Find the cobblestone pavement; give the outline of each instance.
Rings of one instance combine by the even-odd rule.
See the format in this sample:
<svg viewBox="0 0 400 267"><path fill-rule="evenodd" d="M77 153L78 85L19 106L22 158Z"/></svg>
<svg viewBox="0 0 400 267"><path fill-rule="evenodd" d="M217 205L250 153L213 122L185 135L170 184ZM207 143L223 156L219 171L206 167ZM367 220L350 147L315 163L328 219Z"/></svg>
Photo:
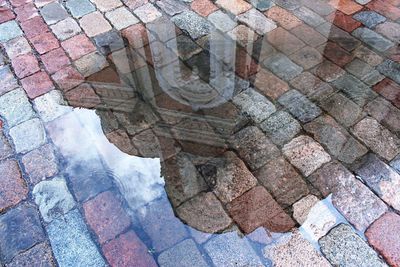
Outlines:
<svg viewBox="0 0 400 267"><path fill-rule="evenodd" d="M400 266L400 67L400 0L121 0L0 0L0 266L306 266Z"/></svg>

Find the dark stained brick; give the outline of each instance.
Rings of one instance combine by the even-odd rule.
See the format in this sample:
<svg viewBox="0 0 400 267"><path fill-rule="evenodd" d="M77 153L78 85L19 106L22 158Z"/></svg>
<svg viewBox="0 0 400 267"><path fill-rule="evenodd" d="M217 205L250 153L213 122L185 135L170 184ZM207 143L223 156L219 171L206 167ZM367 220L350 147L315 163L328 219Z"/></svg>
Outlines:
<svg viewBox="0 0 400 267"><path fill-rule="evenodd" d="M123 209L120 201L115 197L113 192L109 191L101 193L94 198L86 202L83 206L86 219L89 225L94 231L97 235L99 239L100 243L104 243L109 240L115 238L119 234L125 230L130 224L130 219Z"/></svg>
<svg viewBox="0 0 400 267"><path fill-rule="evenodd" d="M56 266L52 254L51 248L45 243L41 243L18 255L8 264L5 266L10 267L27 267L32 266L49 267Z"/></svg>
<svg viewBox="0 0 400 267"><path fill-rule="evenodd" d="M5 262L9 262L14 256L38 243L44 241L45 237L39 218L37 210L28 204L24 204L9 211L0 217L0 246L1 256Z"/></svg>
<svg viewBox="0 0 400 267"><path fill-rule="evenodd" d="M372 88L384 97L391 102L397 107L400 108L400 85L396 83L388 78L386 78Z"/></svg>
<svg viewBox="0 0 400 267"><path fill-rule="evenodd" d="M285 232L291 229L295 224L292 220L272 197L265 188L261 186L257 186L244 194L227 205L228 211L234 220L245 233L250 233L260 226L264 226L269 230L273 232Z"/></svg>

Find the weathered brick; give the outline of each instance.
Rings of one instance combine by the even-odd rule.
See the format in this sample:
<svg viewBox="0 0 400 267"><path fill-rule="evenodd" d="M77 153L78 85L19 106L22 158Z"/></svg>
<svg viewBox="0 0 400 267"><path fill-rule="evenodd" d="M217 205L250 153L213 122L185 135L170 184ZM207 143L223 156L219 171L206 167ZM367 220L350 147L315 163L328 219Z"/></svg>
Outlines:
<svg viewBox="0 0 400 267"><path fill-rule="evenodd" d="M289 112L303 123L309 122L321 114L321 109L317 106L306 97L299 92L295 90L290 90L279 98L278 101L281 104L286 107Z"/></svg>
<svg viewBox="0 0 400 267"><path fill-rule="evenodd" d="M22 177L19 167L16 161L12 160L6 160L0 163L0 168L2 175L0 191L1 195L0 200L0 212L8 208L17 204L22 200L26 198L28 191L25 182Z"/></svg>

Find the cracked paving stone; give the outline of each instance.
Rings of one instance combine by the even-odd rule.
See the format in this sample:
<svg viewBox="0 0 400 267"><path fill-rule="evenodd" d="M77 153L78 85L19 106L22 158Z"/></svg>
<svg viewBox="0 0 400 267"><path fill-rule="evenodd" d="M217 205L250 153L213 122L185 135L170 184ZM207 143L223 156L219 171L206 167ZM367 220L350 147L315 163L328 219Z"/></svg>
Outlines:
<svg viewBox="0 0 400 267"><path fill-rule="evenodd" d="M28 204L23 204L14 209L10 210L6 213L0 216L0 246L2 259L3 259L7 262L11 261L13 257L20 253L45 240L45 235L36 209Z"/></svg>
<svg viewBox="0 0 400 267"><path fill-rule="evenodd" d="M221 203L211 191L206 193L201 193L179 206L176 211L180 218L196 229L203 232L210 233L216 233L228 228L232 222L231 218L227 215Z"/></svg>
<svg viewBox="0 0 400 267"><path fill-rule="evenodd" d="M290 142L284 146L282 151L283 153L295 167L296 167L306 176L308 176L325 163L329 162L332 158L325 151L322 146L315 141L311 137L305 136L300 136L295 138Z"/></svg>
<svg viewBox="0 0 400 267"><path fill-rule="evenodd" d="M276 111L275 106L265 97L253 89L248 89L237 95L233 98L233 102L240 110L243 114L248 116L257 123L259 123L263 121Z"/></svg>
<svg viewBox="0 0 400 267"><path fill-rule="evenodd" d="M382 199L396 210L400 211L400 175L394 170L389 166L382 161L376 156L372 154L369 154L364 161L360 167L355 171L368 186Z"/></svg>
<svg viewBox="0 0 400 267"><path fill-rule="evenodd" d="M233 148L238 152L240 156L250 167L250 169L255 170L263 166L267 162L272 159L279 156L280 152L278 148L267 138L261 130L254 126L250 126L240 131L234 135L232 143Z"/></svg>
<svg viewBox="0 0 400 267"><path fill-rule="evenodd" d="M43 243L36 245L28 250L14 257L12 261L8 264L6 264L6 267L13 267L30 266L51 267L55 266L55 262L52 255L51 247L44 242Z"/></svg>
<svg viewBox="0 0 400 267"><path fill-rule="evenodd" d="M160 254L158 257L158 264L162 267L184 267L189 266L200 267L204 267L209 266L204 259L201 254L193 240L187 239Z"/></svg>
<svg viewBox="0 0 400 267"><path fill-rule="evenodd" d="M39 119L35 118L24 122L10 129L9 133L15 146L16 153L23 153L28 152L37 148L44 144L46 141L46 134L42 123Z"/></svg>
<svg viewBox="0 0 400 267"><path fill-rule="evenodd" d="M263 61L263 65L277 76L282 79L288 81L294 78L300 74L303 70L304 69L293 62L286 56L284 54L278 53L269 57Z"/></svg>
<svg viewBox="0 0 400 267"><path fill-rule="evenodd" d="M47 226L47 231L55 258L60 266L97 266L101 267L106 265L96 246L92 240L84 222L78 210L74 209L61 218L55 219Z"/></svg>
<svg viewBox="0 0 400 267"><path fill-rule="evenodd" d="M370 267L381 266L387 266L379 257L377 253L359 236L354 231L349 225L341 224L340 225L331 230L327 235L319 240L320 247L323 253L333 266L366 266Z"/></svg>
<svg viewBox="0 0 400 267"><path fill-rule="evenodd" d="M284 106L291 114L302 122L305 123L309 122L321 114L321 109L312 102L305 96L296 90L290 90L279 98L278 102Z"/></svg>
<svg viewBox="0 0 400 267"><path fill-rule="evenodd" d="M287 206L291 205L303 196L308 194L308 190L307 186L305 182L302 178L296 171L293 166L289 163L282 157L278 157L275 159L273 159L266 164L255 172L254 171L254 176L258 179L261 184L269 190L280 205Z"/></svg>
<svg viewBox="0 0 400 267"><path fill-rule="evenodd" d="M58 173L58 168L57 159L54 153L54 150L51 144L47 144L26 154L22 158L22 162L28 177L29 182L33 185L35 185L41 181L51 177Z"/></svg>
<svg viewBox="0 0 400 267"><path fill-rule="evenodd" d="M261 259L257 255L250 244L247 239L240 237L236 231L232 232L218 235L207 242L204 246L204 248L211 259L215 266L263 266Z"/></svg>
<svg viewBox="0 0 400 267"><path fill-rule="evenodd" d="M175 16L171 19L175 24L176 26L189 34L193 39L197 39L208 34L210 34L213 27L210 23L210 22L205 19L196 13L192 11L187 11Z"/></svg>
<svg viewBox="0 0 400 267"><path fill-rule="evenodd" d="M398 253L400 249L400 239L398 234L394 234L400 232L400 216L392 212L388 212L381 217L371 225L365 234L368 240L368 243L383 256L390 266L396 266L400 265L400 254Z"/></svg>
<svg viewBox="0 0 400 267"><path fill-rule="evenodd" d="M61 217L71 210L75 207L75 202L67 187L66 180L62 177L56 177L52 179L40 182L34 187L32 192L35 202L38 206L41 214L45 222L50 222L57 218Z"/></svg>
<svg viewBox="0 0 400 267"><path fill-rule="evenodd" d="M19 202L27 197L28 191L27 187L23 179L17 162L13 160L6 160L1 162L0 163L0 172L2 175L0 182L0 211L4 210L19 203Z"/></svg>
<svg viewBox="0 0 400 267"><path fill-rule="evenodd" d="M361 140L373 151L379 155L387 160L392 160L400 151L400 140L392 133L384 127L377 121L373 118L367 117L355 125L352 130L353 134Z"/></svg>
<svg viewBox="0 0 400 267"><path fill-rule="evenodd" d="M210 160L206 163L198 167L207 184L208 184L219 199L224 203L228 203L253 187L258 183L256 179L247 168L243 161L237 157L234 152L228 151L223 154L222 157L214 158Z"/></svg>

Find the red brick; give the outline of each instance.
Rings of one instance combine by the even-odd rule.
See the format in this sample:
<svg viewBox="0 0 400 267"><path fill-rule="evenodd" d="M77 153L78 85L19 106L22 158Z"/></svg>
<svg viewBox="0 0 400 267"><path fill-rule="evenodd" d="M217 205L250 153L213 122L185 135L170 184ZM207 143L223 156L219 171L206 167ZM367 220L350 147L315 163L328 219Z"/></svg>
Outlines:
<svg viewBox="0 0 400 267"><path fill-rule="evenodd" d="M282 27L288 30L292 29L302 24L301 20L298 19L298 18L288 11L278 6L274 6L267 11L265 13L266 16L275 21Z"/></svg>
<svg viewBox="0 0 400 267"><path fill-rule="evenodd" d="M51 248L45 243L41 243L21 253L13 258L13 260L6 266L8 267L29 266L33 266L48 267L55 266L54 261L52 254Z"/></svg>
<svg viewBox="0 0 400 267"><path fill-rule="evenodd" d="M37 16L39 16L39 15L35 6L33 3L28 3L28 4L15 8L14 10L17 16L17 20L21 22L28 20Z"/></svg>
<svg viewBox="0 0 400 267"><path fill-rule="evenodd" d="M21 83L24 89L30 98L33 99L39 96L48 92L52 89L54 88L52 82L49 77L47 73L41 71L36 73L21 80Z"/></svg>
<svg viewBox="0 0 400 267"><path fill-rule="evenodd" d="M59 70L63 67L68 65L70 64L70 60L69 59L62 48L58 48L58 49L53 50L41 56L42 61L46 68L50 74L54 73Z"/></svg>
<svg viewBox="0 0 400 267"><path fill-rule="evenodd" d="M100 243L104 243L114 238L125 230L130 224L130 219L123 209L120 200L117 199L112 192L109 191L101 193L94 198L86 202L83 206L86 219L88 223L97 235Z"/></svg>
<svg viewBox="0 0 400 267"><path fill-rule="evenodd" d="M322 53L324 56L332 61L336 64L342 67L344 66L351 61L352 61L353 57L352 55L342 48L335 43L331 42L328 42L324 47Z"/></svg>
<svg viewBox="0 0 400 267"><path fill-rule="evenodd" d="M393 103L396 107L400 108L400 85L391 80L387 78L386 78L372 88L380 94Z"/></svg>
<svg viewBox="0 0 400 267"><path fill-rule="evenodd" d="M67 53L68 53L72 60L76 60L85 55L96 50L96 49L92 42L83 34L81 34L73 37L61 43L61 45Z"/></svg>
<svg viewBox="0 0 400 267"><path fill-rule="evenodd" d="M46 32L44 33L31 38L30 40L32 43L34 47L39 54L43 54L48 52L54 49L59 47L59 42L51 32Z"/></svg>
<svg viewBox="0 0 400 267"><path fill-rule="evenodd" d="M40 70L37 59L36 58L33 54L29 53L29 54L20 55L12 60L12 66L14 69L15 73L19 78L23 78L32 74L39 71Z"/></svg>
<svg viewBox="0 0 400 267"><path fill-rule="evenodd" d="M62 90L66 91L71 89L82 83L84 81L84 77L76 70L71 66L67 66L53 74L52 77L53 79Z"/></svg>
<svg viewBox="0 0 400 267"><path fill-rule="evenodd" d="M367 230L365 234L368 240L369 244L381 254L389 264L391 266L400 266L400 216L392 212L388 212L381 217L372 224Z"/></svg>
<svg viewBox="0 0 400 267"><path fill-rule="evenodd" d="M327 20L335 25L340 28L348 32L351 32L362 25L362 23L352 18L352 16L348 15L345 14L339 11L337 11L327 16Z"/></svg>
<svg viewBox="0 0 400 267"><path fill-rule="evenodd" d="M255 75L258 71L259 66L258 65L256 61L248 54L247 53L245 49L239 48L236 52L235 71L239 76L245 79L249 78L251 76Z"/></svg>
<svg viewBox="0 0 400 267"><path fill-rule="evenodd" d="M148 267L157 266L154 260L148 252L147 248L132 230L126 233L111 241L102 247L103 252L107 260L111 266L116 267L124 267L128 266L143 267Z"/></svg>
<svg viewBox="0 0 400 267"><path fill-rule="evenodd" d="M284 93L289 90L289 85L284 81L280 79L276 76L263 68L261 68L259 72L256 74L255 79L254 85L265 95L275 100L279 97Z"/></svg>
<svg viewBox="0 0 400 267"><path fill-rule="evenodd" d="M142 24L136 24L127 28L122 31L122 36L126 38L131 46L134 48L139 48L144 46L148 44L149 42L149 38L148 34L149 34L146 29Z"/></svg>
<svg viewBox="0 0 400 267"><path fill-rule="evenodd" d="M12 5L12 6L16 7L24 5L28 3L32 2L32 0L10 0L10 2Z"/></svg>
<svg viewBox="0 0 400 267"><path fill-rule="evenodd" d="M390 4L389 1L385 0L374 0L367 4L367 7L374 11L375 11L393 20L396 20L400 18L400 8L398 8Z"/></svg>
<svg viewBox="0 0 400 267"><path fill-rule="evenodd" d="M328 2L330 3L329 4L338 10L339 10L346 14L346 15L350 15L355 13L363 8L364 7L360 5L355 2L356 1L350 0L332 0Z"/></svg>
<svg viewBox="0 0 400 267"><path fill-rule="evenodd" d="M267 37L269 42L275 47L287 55L293 54L294 53L299 50L303 47L305 46L305 44L295 36L281 27L279 27L268 33Z"/></svg>
<svg viewBox="0 0 400 267"><path fill-rule="evenodd" d="M227 206L228 211L234 220L246 234L250 233L259 227L264 226L273 232L285 232L290 230L295 224L293 221L284 211L263 186L257 186L235 199L230 203Z"/></svg>
<svg viewBox="0 0 400 267"><path fill-rule="evenodd" d="M66 93L65 96L69 103L71 105L75 107L93 108L94 107L101 103L99 96L98 96L90 85L83 83L71 90Z"/></svg>
<svg viewBox="0 0 400 267"><path fill-rule="evenodd" d="M28 190L22 177L17 162L13 160L7 160L0 163L0 171L1 175L0 184L0 212L7 208L18 204L21 200L25 199L28 193Z"/></svg>
<svg viewBox="0 0 400 267"><path fill-rule="evenodd" d="M0 23L1 23L14 19L15 17L14 13L9 9L5 8L1 9L0 10Z"/></svg>
<svg viewBox="0 0 400 267"><path fill-rule="evenodd" d="M29 39L33 37L44 33L45 32L49 31L49 28L40 16L38 16L23 22L20 25L22 29L25 33L28 38Z"/></svg>
<svg viewBox="0 0 400 267"><path fill-rule="evenodd" d="M191 8L196 12L202 16L206 17L210 14L219 9L209 0L194 0L191 5Z"/></svg>

